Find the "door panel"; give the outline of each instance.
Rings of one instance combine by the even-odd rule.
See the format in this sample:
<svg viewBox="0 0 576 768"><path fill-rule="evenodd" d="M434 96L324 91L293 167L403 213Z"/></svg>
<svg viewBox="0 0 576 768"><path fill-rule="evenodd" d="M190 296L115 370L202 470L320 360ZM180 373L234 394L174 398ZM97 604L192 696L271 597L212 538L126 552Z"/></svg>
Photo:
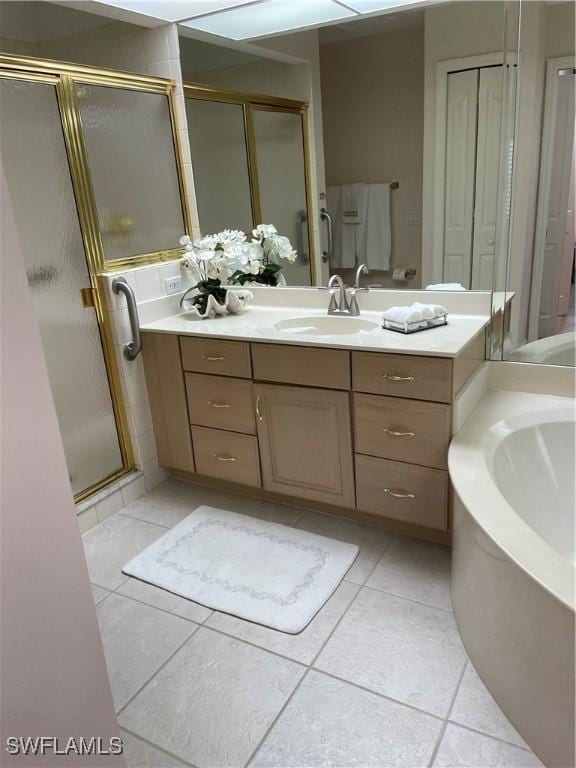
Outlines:
<svg viewBox="0 0 576 768"><path fill-rule="evenodd" d="M446 149L444 238L444 282L460 282L465 288L470 288L473 231L474 183L476 152L478 69L448 74Z"/></svg>
<svg viewBox="0 0 576 768"><path fill-rule="evenodd" d="M349 393L308 388L257 384L255 388L258 433L264 489L336 505L353 507L355 502L353 476Z"/></svg>
<svg viewBox="0 0 576 768"><path fill-rule="evenodd" d="M540 338L554 334L557 328L558 308L568 206L574 135L574 122L575 108L574 85L572 77L558 77L555 106L547 103L547 108L555 109L556 115L553 135L549 138L552 142L551 169L550 175L544 256L541 289L539 327L538 334Z"/></svg>
<svg viewBox="0 0 576 768"><path fill-rule="evenodd" d="M68 165L55 88L49 84L0 78L2 160L13 205L36 317L39 327L73 492L78 494L123 469L123 463L98 324L95 309L82 306L81 289L91 287Z"/></svg>
<svg viewBox="0 0 576 768"><path fill-rule="evenodd" d="M258 106L252 108L261 219L260 223L274 224L280 233L288 237L299 255L294 263L283 262L283 273L288 285L310 285L310 245L308 235L308 219L303 117L302 113Z"/></svg>
<svg viewBox="0 0 576 768"><path fill-rule="evenodd" d="M474 215L474 229L472 263L472 289L483 290L492 290L496 234L496 221L498 202L498 188L503 87L503 67L489 67L480 69L478 105L478 129Z"/></svg>

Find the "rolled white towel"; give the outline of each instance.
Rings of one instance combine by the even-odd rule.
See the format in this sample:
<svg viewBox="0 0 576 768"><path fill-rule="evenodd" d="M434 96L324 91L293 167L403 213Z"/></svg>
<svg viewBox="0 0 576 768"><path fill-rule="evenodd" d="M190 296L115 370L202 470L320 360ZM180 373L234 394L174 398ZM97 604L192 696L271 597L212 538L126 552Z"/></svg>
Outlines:
<svg viewBox="0 0 576 768"><path fill-rule="evenodd" d="M424 304L415 301L411 306L394 306L385 311L382 315L383 319L389 320L396 323L413 323L438 318L448 313L442 305Z"/></svg>
<svg viewBox="0 0 576 768"><path fill-rule="evenodd" d="M443 283L439 284L431 284L426 286L425 290L446 291L464 291L467 289L459 283Z"/></svg>

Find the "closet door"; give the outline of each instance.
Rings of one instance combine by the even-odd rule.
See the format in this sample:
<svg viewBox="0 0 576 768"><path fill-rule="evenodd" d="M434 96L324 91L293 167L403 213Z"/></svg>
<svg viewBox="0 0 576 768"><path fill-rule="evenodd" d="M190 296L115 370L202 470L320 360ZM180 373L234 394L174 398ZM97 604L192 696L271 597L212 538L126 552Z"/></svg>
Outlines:
<svg viewBox="0 0 576 768"><path fill-rule="evenodd" d="M445 200L443 265L444 271L444 282L458 282L470 289L473 235L473 222L477 133L477 110L479 71L476 69L448 74L446 142Z"/></svg>
<svg viewBox="0 0 576 768"><path fill-rule="evenodd" d="M471 289L490 290L493 286L493 276L496 236L496 221L498 202L498 182L502 117L503 79L503 67L480 68L479 79L478 108L478 135L477 139L473 250L472 251L472 276Z"/></svg>

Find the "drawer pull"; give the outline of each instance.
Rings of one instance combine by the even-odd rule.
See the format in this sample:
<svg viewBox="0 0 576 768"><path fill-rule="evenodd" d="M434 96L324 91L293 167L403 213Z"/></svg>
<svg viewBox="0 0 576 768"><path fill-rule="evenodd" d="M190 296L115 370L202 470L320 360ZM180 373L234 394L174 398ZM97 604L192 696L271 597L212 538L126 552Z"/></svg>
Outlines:
<svg viewBox="0 0 576 768"><path fill-rule="evenodd" d="M410 431L405 432L392 430L388 428L383 428L383 431L388 434L392 436L399 437L415 437L415 433Z"/></svg>
<svg viewBox="0 0 576 768"><path fill-rule="evenodd" d="M260 421L264 420L262 414L260 410L260 403L261 397L262 396L258 395L256 401L256 413L259 420Z"/></svg>
<svg viewBox="0 0 576 768"><path fill-rule="evenodd" d="M386 373L382 374L382 378L395 382L409 381L411 382L415 381L415 376L403 376L393 375Z"/></svg>
<svg viewBox="0 0 576 768"><path fill-rule="evenodd" d="M383 492L395 498L404 499L415 499L415 494L408 492L404 492L396 489L392 489L384 488Z"/></svg>
<svg viewBox="0 0 576 768"><path fill-rule="evenodd" d="M215 401L208 401L209 405L214 408L229 408L232 406L228 403Z"/></svg>
<svg viewBox="0 0 576 768"><path fill-rule="evenodd" d="M223 356L206 355L202 355L202 358L208 361L221 361L225 360L225 357Z"/></svg>
<svg viewBox="0 0 576 768"><path fill-rule="evenodd" d="M235 462L237 458L228 455L218 454L214 454L214 459L215 457L218 461L227 462Z"/></svg>

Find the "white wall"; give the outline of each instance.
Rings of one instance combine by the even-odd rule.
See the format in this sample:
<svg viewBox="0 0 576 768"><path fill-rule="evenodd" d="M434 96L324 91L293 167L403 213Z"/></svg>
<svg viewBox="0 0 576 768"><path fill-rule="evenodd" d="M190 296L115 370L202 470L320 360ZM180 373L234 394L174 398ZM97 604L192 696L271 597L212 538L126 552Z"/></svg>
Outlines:
<svg viewBox="0 0 576 768"><path fill-rule="evenodd" d="M326 178L327 185L340 185L360 181L370 182L399 181L400 187L391 192L392 257L390 271L372 270L367 282L376 282L387 288L404 287L393 282L391 269L397 268L416 268L417 276L404 286L418 289L421 284L421 231L424 83L424 27L419 17L412 26L321 45L321 74ZM348 284L353 280L353 270L338 270ZM407 225L408 213L416 213L418 220L414 226Z"/></svg>

